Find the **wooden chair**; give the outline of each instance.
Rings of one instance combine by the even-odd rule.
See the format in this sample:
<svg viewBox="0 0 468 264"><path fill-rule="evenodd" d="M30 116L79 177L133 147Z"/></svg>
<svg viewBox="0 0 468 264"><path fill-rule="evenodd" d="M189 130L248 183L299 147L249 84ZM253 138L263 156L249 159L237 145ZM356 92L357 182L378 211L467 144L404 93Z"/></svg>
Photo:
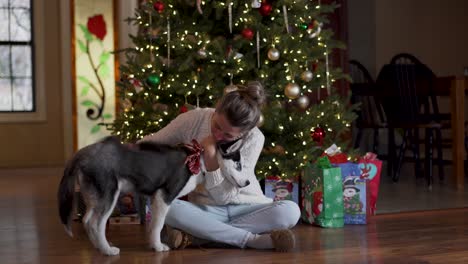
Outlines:
<svg viewBox="0 0 468 264"><path fill-rule="evenodd" d="M359 148L364 131L368 130L372 130L373 133L372 152L378 154L379 158L387 161L387 175L391 176L393 174L394 162L391 158L395 155L388 155L389 151L387 151L387 155L382 155L379 151L379 133L381 129L388 129L384 111L378 99L375 95L379 90L374 80L367 69L359 62L355 60L349 61L350 67L350 73L352 80L350 85L351 93L351 103L360 103L360 108L357 113L358 117L354 123L354 127L357 131L354 143L354 148Z"/></svg>
<svg viewBox="0 0 468 264"><path fill-rule="evenodd" d="M386 127L384 114L380 104L375 101L375 97L371 95L356 94L352 93L351 99L352 103L360 103L360 108L357 113L358 115L355 124L357 131L354 147L358 148L360 145L363 133L365 130L369 129L373 130L373 143L372 150L374 153L378 153L379 137L379 129ZM355 60L349 61L350 67L350 73L352 80L350 85L351 91L357 86L365 85L374 89L375 87L375 82L367 70L362 64Z"/></svg>
<svg viewBox="0 0 468 264"><path fill-rule="evenodd" d="M436 143L438 154L439 166L443 165L441 161L441 137L439 137L442 125L438 119L438 111L436 98L432 92L432 88L434 77L433 73L424 65L419 63L409 64L396 64L395 63L385 65L380 72L376 83L382 91L380 98L381 102L386 115L389 128L389 154L396 158L392 177L395 182L399 180L402 162L409 142L412 147L415 161L415 172L417 176L421 174L422 170L420 165L419 148L419 130L424 128L425 134L425 174L429 188L432 188L433 176L432 177L433 153L433 144ZM395 129L403 129L403 139L397 155L395 149L394 135Z"/></svg>

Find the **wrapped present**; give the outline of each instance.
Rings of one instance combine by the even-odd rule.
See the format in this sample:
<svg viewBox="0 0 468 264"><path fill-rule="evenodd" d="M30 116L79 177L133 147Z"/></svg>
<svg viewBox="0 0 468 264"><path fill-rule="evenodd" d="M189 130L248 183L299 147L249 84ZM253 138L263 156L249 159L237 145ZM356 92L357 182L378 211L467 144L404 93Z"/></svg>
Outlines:
<svg viewBox="0 0 468 264"><path fill-rule="evenodd" d="M136 193L131 192L127 193L122 193L120 194L113 212L109 219L109 224L139 224L143 222L141 210L143 209L140 197Z"/></svg>
<svg viewBox="0 0 468 264"><path fill-rule="evenodd" d="M299 204L299 189L297 180L282 179L277 176L270 176L265 179L265 195L270 198L271 198L275 201L286 200L291 200Z"/></svg>
<svg viewBox="0 0 468 264"><path fill-rule="evenodd" d="M323 157L320 157L315 164L307 164L302 179L302 220L307 223L314 224L324 227L343 227L344 223L343 214L343 199L342 190L341 169L338 167L332 167L327 156Z"/></svg>
<svg viewBox="0 0 468 264"><path fill-rule="evenodd" d="M364 157L359 160L358 165L361 171L360 177L366 179L367 179L367 190L369 194L369 202L368 200L369 214L374 216L376 212L376 203L377 201L380 182L381 173L382 165L382 161L378 160L376 154L372 153L367 153Z"/></svg>
<svg viewBox="0 0 468 264"><path fill-rule="evenodd" d="M342 153L340 149L336 144L332 144L329 148L327 148L321 156L323 156L321 157L327 156L330 162L333 164L347 163L348 161L348 157L346 154Z"/></svg>

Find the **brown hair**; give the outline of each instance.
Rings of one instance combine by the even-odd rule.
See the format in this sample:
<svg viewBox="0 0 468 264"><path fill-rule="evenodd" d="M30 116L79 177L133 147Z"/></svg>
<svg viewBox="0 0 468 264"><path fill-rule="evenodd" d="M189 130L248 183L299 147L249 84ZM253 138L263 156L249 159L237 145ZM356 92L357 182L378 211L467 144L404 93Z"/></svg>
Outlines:
<svg viewBox="0 0 468 264"><path fill-rule="evenodd" d="M243 131L247 131L256 126L260 118L261 112L261 108L264 103L266 98L263 86L257 81L250 81L246 86L242 85L236 85L238 88L224 94L224 95L218 102L216 108L216 112L224 114L227 119L232 126L238 127Z"/></svg>

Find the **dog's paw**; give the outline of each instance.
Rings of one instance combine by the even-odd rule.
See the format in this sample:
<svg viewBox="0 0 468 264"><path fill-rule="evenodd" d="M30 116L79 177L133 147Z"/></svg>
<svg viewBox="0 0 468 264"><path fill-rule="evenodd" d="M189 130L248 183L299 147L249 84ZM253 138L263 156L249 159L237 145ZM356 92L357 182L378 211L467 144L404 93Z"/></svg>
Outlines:
<svg viewBox="0 0 468 264"><path fill-rule="evenodd" d="M156 251L159 252L168 251L170 250L170 246L169 248L166 244L162 243L158 243L160 244L155 244L151 247Z"/></svg>
<svg viewBox="0 0 468 264"><path fill-rule="evenodd" d="M112 256L119 255L120 251L120 249L116 247L110 247L107 249L102 251L104 255Z"/></svg>

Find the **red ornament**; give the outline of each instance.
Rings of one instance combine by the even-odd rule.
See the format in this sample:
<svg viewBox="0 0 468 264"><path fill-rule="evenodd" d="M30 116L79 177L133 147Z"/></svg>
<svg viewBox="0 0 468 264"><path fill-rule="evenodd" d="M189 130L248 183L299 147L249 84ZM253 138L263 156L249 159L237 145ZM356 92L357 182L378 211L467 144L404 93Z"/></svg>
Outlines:
<svg viewBox="0 0 468 264"><path fill-rule="evenodd" d="M188 110L187 106L183 105L180 109L180 113L184 113L188 111Z"/></svg>
<svg viewBox="0 0 468 264"><path fill-rule="evenodd" d="M165 7L164 3L160 1L156 1L153 5L153 7L158 13L162 13Z"/></svg>
<svg viewBox="0 0 468 264"><path fill-rule="evenodd" d="M316 71L318 67L318 63L313 63L312 66L312 71L315 72Z"/></svg>
<svg viewBox="0 0 468 264"><path fill-rule="evenodd" d="M317 142L319 146L323 145L323 143L325 135L325 131L324 129L320 127L317 127L311 132L310 136L312 137L313 141Z"/></svg>
<svg viewBox="0 0 468 264"><path fill-rule="evenodd" d="M241 33L244 38L250 40L252 40L254 36L254 33L252 29L248 28L244 28Z"/></svg>
<svg viewBox="0 0 468 264"><path fill-rule="evenodd" d="M266 16L270 15L271 11L272 13L272 9L273 9L271 4L265 1L261 3L261 7L260 5L259 11L262 16Z"/></svg>
<svg viewBox="0 0 468 264"><path fill-rule="evenodd" d="M87 23L87 27L88 31L102 41L106 35L107 31L106 30L106 24L104 20L103 14L99 14L92 17L89 17Z"/></svg>
<svg viewBox="0 0 468 264"><path fill-rule="evenodd" d="M310 22L307 29L309 30L313 30L318 23L316 20L312 20L314 21Z"/></svg>

